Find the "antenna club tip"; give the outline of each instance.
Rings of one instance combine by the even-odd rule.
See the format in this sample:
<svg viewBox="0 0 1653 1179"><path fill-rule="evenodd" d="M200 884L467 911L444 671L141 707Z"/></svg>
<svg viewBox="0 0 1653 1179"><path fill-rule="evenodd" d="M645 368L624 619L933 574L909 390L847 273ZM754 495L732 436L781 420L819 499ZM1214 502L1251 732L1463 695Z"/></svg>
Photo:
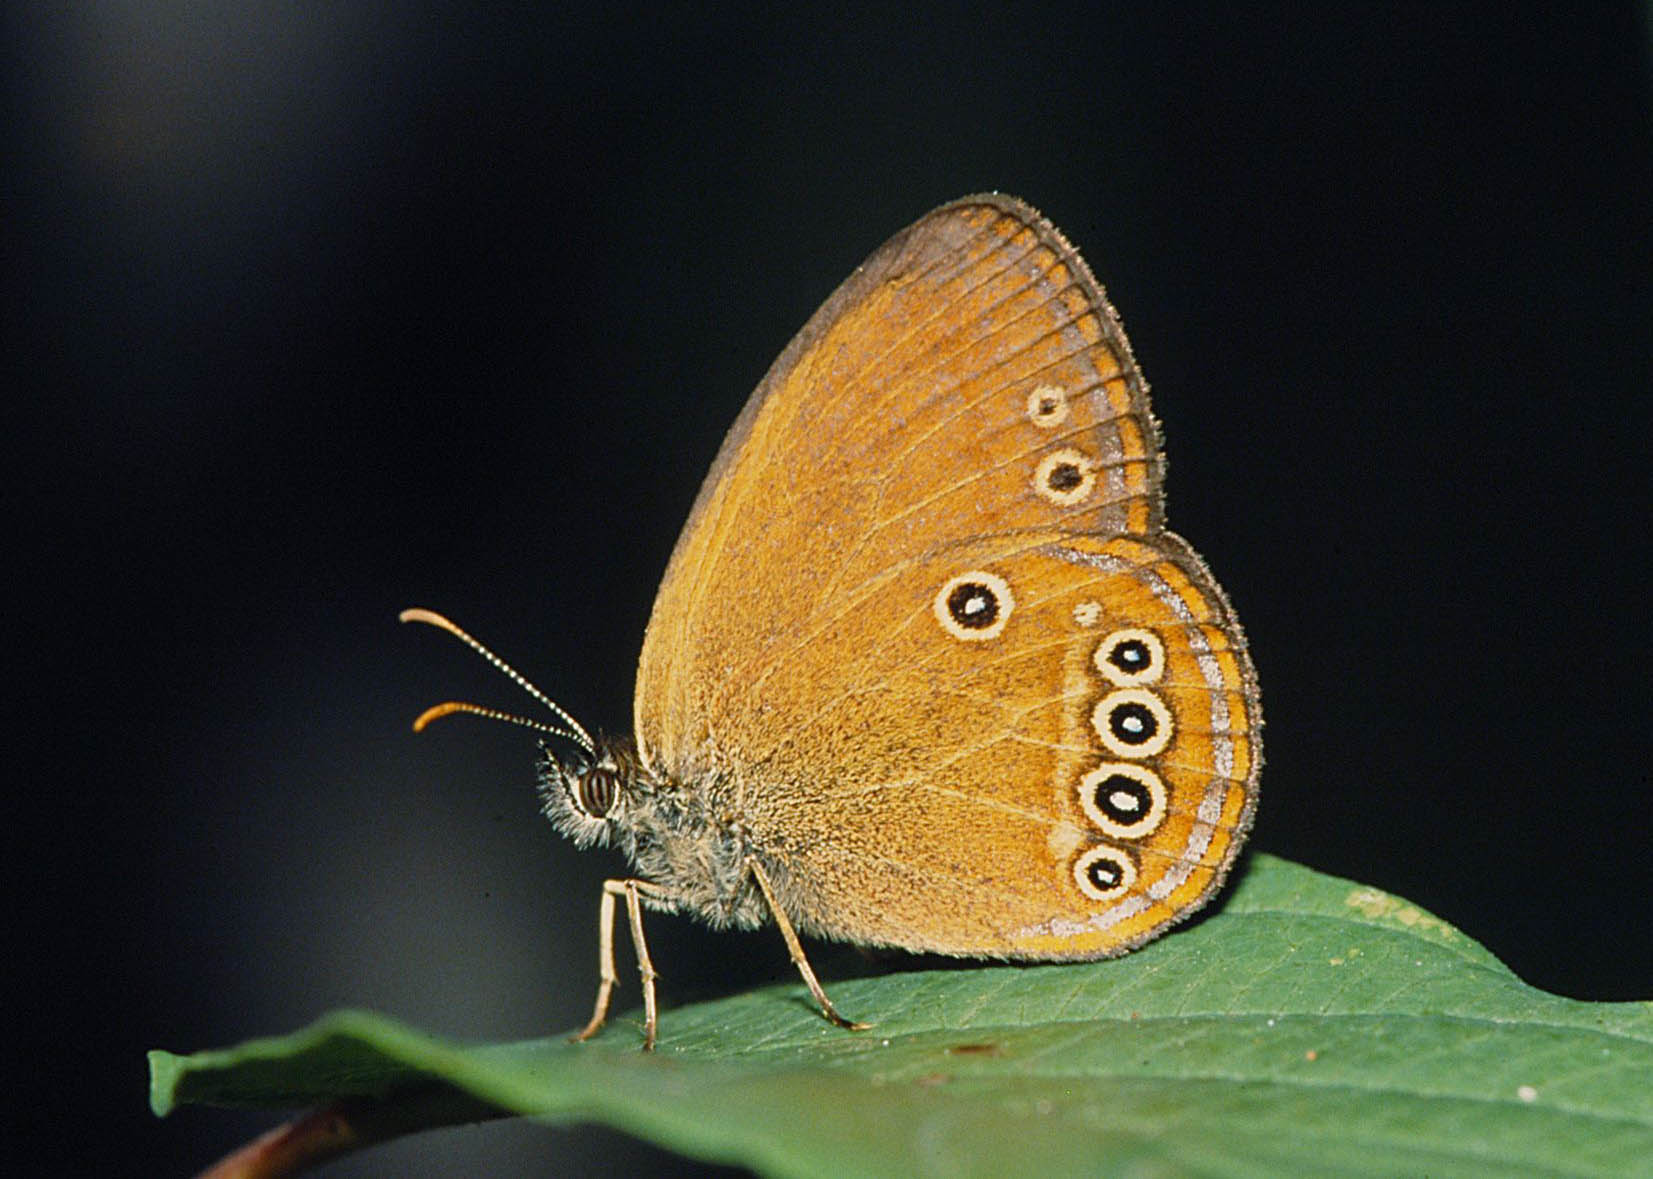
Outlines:
<svg viewBox="0 0 1653 1179"><path fill-rule="evenodd" d="M439 617L429 610L422 608L406 608L398 613L398 620L405 623L418 621L425 622L430 622Z"/></svg>
<svg viewBox="0 0 1653 1179"><path fill-rule="evenodd" d="M431 724L436 721L455 712L467 710L465 705L454 702L446 702L428 708L413 721L412 728L415 733L421 732Z"/></svg>

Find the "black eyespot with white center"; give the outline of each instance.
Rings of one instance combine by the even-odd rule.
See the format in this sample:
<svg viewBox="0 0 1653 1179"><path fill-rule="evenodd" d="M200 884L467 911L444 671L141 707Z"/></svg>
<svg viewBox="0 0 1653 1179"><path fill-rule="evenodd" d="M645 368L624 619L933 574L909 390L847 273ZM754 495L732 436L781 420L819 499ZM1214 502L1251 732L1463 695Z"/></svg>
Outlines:
<svg viewBox="0 0 1653 1179"><path fill-rule="evenodd" d="M1102 845L1090 849L1075 860L1073 870L1076 884L1084 894L1094 900L1106 902L1118 900L1126 895L1135 883L1137 876L1136 864L1129 854L1120 849Z"/></svg>
<svg viewBox="0 0 1653 1179"><path fill-rule="evenodd" d="M1093 493L1097 480L1097 465L1094 459L1082 451L1068 446L1046 455L1036 466L1033 478L1033 488L1038 495L1057 506L1068 507L1080 504Z"/></svg>
<svg viewBox="0 0 1653 1179"><path fill-rule="evenodd" d="M1124 628L1108 634L1097 647L1093 661L1099 672L1112 683L1121 687L1135 687L1157 682L1163 677L1167 665L1163 641L1154 632L1141 628Z"/></svg>
<svg viewBox="0 0 1653 1179"><path fill-rule="evenodd" d="M1008 584L1001 576L981 570L973 570L953 577L938 592L933 603L933 612L941 626L953 637L967 641L982 641L996 637L1002 632L1015 607L1014 597Z"/></svg>
<svg viewBox="0 0 1653 1179"><path fill-rule="evenodd" d="M1115 739L1132 746L1144 745L1153 740L1158 730L1157 720L1153 713L1146 705L1134 702L1117 704L1108 714L1108 726Z"/></svg>
<svg viewBox="0 0 1653 1179"><path fill-rule="evenodd" d="M966 582L954 587L947 599L948 613L957 624L969 630L981 630L990 626L997 620L999 609L997 596L986 586L980 583Z"/></svg>
<svg viewBox="0 0 1653 1179"><path fill-rule="evenodd" d="M1048 429L1059 425L1068 417L1069 407L1066 392L1056 385L1042 385L1031 391L1028 396L1026 406L1027 416L1037 427Z"/></svg>
<svg viewBox="0 0 1653 1179"><path fill-rule="evenodd" d="M1109 693L1092 709L1092 725L1106 749L1121 758L1147 758L1163 751L1173 735L1174 723L1168 707L1152 692L1139 688L1122 688Z"/></svg>
<svg viewBox="0 0 1653 1179"><path fill-rule="evenodd" d="M1051 490L1061 492L1068 491L1077 486L1082 481L1083 473L1077 464L1064 462L1053 465L1047 479L1047 485Z"/></svg>
<svg viewBox="0 0 1653 1179"><path fill-rule="evenodd" d="M1080 780L1078 791L1079 802L1087 817L1108 837L1123 839L1140 839L1153 833L1164 820L1168 806L1168 794L1163 780L1150 767L1124 762L1106 762L1084 775Z"/></svg>

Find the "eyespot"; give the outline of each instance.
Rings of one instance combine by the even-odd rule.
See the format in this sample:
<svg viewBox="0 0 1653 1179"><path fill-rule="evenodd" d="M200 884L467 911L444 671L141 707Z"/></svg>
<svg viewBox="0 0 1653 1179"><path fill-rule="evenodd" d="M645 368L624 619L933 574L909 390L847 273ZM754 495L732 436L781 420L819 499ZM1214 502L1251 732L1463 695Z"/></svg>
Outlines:
<svg viewBox="0 0 1653 1179"><path fill-rule="evenodd" d="M1152 833L1163 821L1167 812L1168 796L1164 783L1156 773L1147 767L1123 762L1107 762L1090 771L1080 779L1078 790L1080 803L1086 815L1108 837L1123 839L1140 839Z"/></svg>
<svg viewBox="0 0 1653 1179"><path fill-rule="evenodd" d="M1163 643L1152 631L1139 628L1125 628L1111 633L1102 640L1094 655L1094 665L1110 682L1122 687L1131 687L1157 682L1165 671L1165 653Z"/></svg>
<svg viewBox="0 0 1653 1179"><path fill-rule="evenodd" d="M1097 901L1114 901L1124 896L1135 883L1137 876L1136 864L1125 851L1101 844L1084 853L1075 861L1073 869L1076 884L1085 895Z"/></svg>
<svg viewBox="0 0 1653 1179"><path fill-rule="evenodd" d="M1081 451L1073 448L1063 448L1046 456L1036 467L1032 482L1035 492L1051 503L1065 507L1079 504L1089 497L1095 488L1097 480L1095 460Z"/></svg>
<svg viewBox="0 0 1653 1179"><path fill-rule="evenodd" d="M1003 630L1015 606L1014 597L1008 584L1002 577L985 571L973 570L953 577L938 592L933 603L934 614L944 629L955 638L967 641L981 641L997 637Z"/></svg>
<svg viewBox="0 0 1653 1179"><path fill-rule="evenodd" d="M1116 756L1127 758L1144 758L1160 753L1170 741L1174 729L1173 719L1167 706L1153 693L1141 688L1122 688L1109 693L1092 709L1092 724L1105 747Z"/></svg>
<svg viewBox="0 0 1653 1179"><path fill-rule="evenodd" d="M1027 415L1033 424L1042 428L1053 428L1061 424L1069 415L1069 405L1065 391L1056 385L1037 386L1027 397Z"/></svg>
<svg viewBox="0 0 1653 1179"><path fill-rule="evenodd" d="M614 770L596 765L575 777L572 798L577 808L593 819L605 819L618 801L620 789L620 779Z"/></svg>

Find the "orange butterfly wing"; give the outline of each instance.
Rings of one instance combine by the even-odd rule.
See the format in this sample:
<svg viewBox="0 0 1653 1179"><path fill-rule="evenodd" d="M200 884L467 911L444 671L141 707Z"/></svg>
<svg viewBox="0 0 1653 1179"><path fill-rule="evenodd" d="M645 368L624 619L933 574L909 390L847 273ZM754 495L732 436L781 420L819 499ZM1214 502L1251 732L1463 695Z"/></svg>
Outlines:
<svg viewBox="0 0 1653 1179"><path fill-rule="evenodd" d="M1206 899L1237 852L1255 805L1260 721L1256 682L1237 622L1208 570L1181 539L1162 530L1161 460L1144 384L1114 314L1082 260L1047 221L1012 197L970 197L934 211L881 248L832 296L779 358L736 422L702 489L660 588L640 659L635 722L641 757L654 774L696 785L764 861L790 915L805 929L850 940L961 954L1054 958L1105 956L1137 945ZM1108 642L1152 663L1120 669L1102 658Z"/></svg>

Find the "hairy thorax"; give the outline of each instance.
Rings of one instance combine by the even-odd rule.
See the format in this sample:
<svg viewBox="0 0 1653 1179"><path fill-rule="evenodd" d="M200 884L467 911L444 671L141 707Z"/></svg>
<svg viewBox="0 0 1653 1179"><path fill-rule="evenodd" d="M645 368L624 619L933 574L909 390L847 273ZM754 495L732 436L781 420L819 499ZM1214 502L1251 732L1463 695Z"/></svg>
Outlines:
<svg viewBox="0 0 1653 1179"><path fill-rule="evenodd" d="M588 761L566 763L547 748L541 749L540 790L545 813L562 832L583 846L615 846L627 856L639 878L657 887L644 896L651 908L692 913L717 928L756 928L767 919L767 908L747 869L747 858L756 856L771 873L782 893L789 891L789 872L753 843L749 826L727 801L732 793L706 777L683 781L656 776L643 766L630 739L604 736L598 739L596 755Z"/></svg>

